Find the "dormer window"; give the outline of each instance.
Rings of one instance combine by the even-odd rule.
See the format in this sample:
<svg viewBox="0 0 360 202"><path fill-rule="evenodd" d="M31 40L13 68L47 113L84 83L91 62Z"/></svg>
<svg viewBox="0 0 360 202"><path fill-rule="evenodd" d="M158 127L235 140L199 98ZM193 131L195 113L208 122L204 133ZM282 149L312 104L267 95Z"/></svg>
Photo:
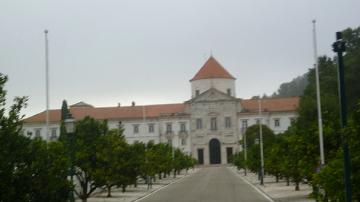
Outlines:
<svg viewBox="0 0 360 202"><path fill-rule="evenodd" d="M231 89L229 87L227 90L227 93L230 97L231 95Z"/></svg>
<svg viewBox="0 0 360 202"><path fill-rule="evenodd" d="M198 90L197 91L196 89L195 94L197 97L200 93L200 91Z"/></svg>

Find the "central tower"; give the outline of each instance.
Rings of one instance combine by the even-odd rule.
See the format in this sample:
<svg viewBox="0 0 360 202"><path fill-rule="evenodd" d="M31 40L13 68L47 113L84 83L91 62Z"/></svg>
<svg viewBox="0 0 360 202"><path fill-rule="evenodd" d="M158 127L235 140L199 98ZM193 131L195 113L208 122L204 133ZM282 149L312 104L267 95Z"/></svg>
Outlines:
<svg viewBox="0 0 360 202"><path fill-rule="evenodd" d="M236 96L235 91L235 78L211 55L209 58L201 68L191 80L190 79L191 85L191 94L193 98L212 88L214 88L222 92L234 97Z"/></svg>

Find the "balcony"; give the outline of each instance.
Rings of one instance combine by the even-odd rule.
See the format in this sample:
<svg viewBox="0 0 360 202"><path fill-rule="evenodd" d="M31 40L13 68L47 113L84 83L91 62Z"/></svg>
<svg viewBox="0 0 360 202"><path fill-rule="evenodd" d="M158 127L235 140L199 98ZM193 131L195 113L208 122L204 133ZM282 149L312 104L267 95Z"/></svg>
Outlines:
<svg viewBox="0 0 360 202"><path fill-rule="evenodd" d="M168 139L172 139L173 135L174 137L174 132L172 131L165 131L165 137Z"/></svg>
<svg viewBox="0 0 360 202"><path fill-rule="evenodd" d="M179 131L178 134L179 137L183 139L188 137L189 134L187 130L182 130L184 131Z"/></svg>

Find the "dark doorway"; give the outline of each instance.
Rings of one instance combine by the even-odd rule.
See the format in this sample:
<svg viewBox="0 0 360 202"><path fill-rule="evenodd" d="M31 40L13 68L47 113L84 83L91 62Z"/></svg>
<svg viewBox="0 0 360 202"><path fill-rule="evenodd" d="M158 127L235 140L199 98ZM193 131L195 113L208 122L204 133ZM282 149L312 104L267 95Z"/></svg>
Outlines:
<svg viewBox="0 0 360 202"><path fill-rule="evenodd" d="M226 148L227 158L227 163L232 163L233 148L232 147L228 147Z"/></svg>
<svg viewBox="0 0 360 202"><path fill-rule="evenodd" d="M214 138L215 139L210 140L209 144L210 160L210 164L220 164L221 162L221 155L220 144L219 140Z"/></svg>
<svg viewBox="0 0 360 202"><path fill-rule="evenodd" d="M203 149L197 149L198 159L198 164L203 165L204 163L204 154Z"/></svg>

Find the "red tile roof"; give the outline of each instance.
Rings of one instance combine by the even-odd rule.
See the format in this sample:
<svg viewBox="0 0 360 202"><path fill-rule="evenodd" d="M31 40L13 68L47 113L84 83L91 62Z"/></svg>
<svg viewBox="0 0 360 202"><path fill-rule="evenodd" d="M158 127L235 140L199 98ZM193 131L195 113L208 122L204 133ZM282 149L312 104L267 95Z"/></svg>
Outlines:
<svg viewBox="0 0 360 202"><path fill-rule="evenodd" d="M299 101L300 97L279 97L277 98L266 98L261 100L261 103L262 111L276 112L283 111L296 111L299 105ZM241 105L243 108L243 112L257 112L259 109L259 100L257 99L247 99L245 100L241 100Z"/></svg>
<svg viewBox="0 0 360 202"><path fill-rule="evenodd" d="M88 106L90 107L70 107L70 111L76 120L80 120L86 116L92 117L98 120L125 119L143 119L143 111L147 118L156 118L160 116L168 115L181 114L185 113L186 104L180 103L176 104L164 104L141 106L110 107L99 107L99 108ZM275 112L288 111L294 111L298 108L299 102L299 97L285 97L283 98L274 98L262 99L262 107L263 111ZM258 110L258 99L248 99L246 100L241 100L240 103L243 109L243 112L249 112L256 113ZM25 119L24 120L25 123L38 123L45 122L45 111ZM61 112L60 108L55 110L50 110L50 122L59 122L61 117Z"/></svg>
<svg viewBox="0 0 360 202"><path fill-rule="evenodd" d="M97 108L93 107L70 107L70 111L73 116L77 121L87 116L93 117L98 120L113 119L143 119L143 111L147 119L148 118L154 118L163 115L179 113L184 113L185 109L185 105L180 103L181 104L161 104L157 105L137 106L115 107L101 107ZM45 112L41 112L24 120L25 123L37 123L45 121ZM60 108L55 110L49 110L50 122L59 122L61 118L61 112Z"/></svg>
<svg viewBox="0 0 360 202"><path fill-rule="evenodd" d="M210 56L210 57L205 63L202 67L190 81L198 80L202 79L217 78L236 79L212 56Z"/></svg>

